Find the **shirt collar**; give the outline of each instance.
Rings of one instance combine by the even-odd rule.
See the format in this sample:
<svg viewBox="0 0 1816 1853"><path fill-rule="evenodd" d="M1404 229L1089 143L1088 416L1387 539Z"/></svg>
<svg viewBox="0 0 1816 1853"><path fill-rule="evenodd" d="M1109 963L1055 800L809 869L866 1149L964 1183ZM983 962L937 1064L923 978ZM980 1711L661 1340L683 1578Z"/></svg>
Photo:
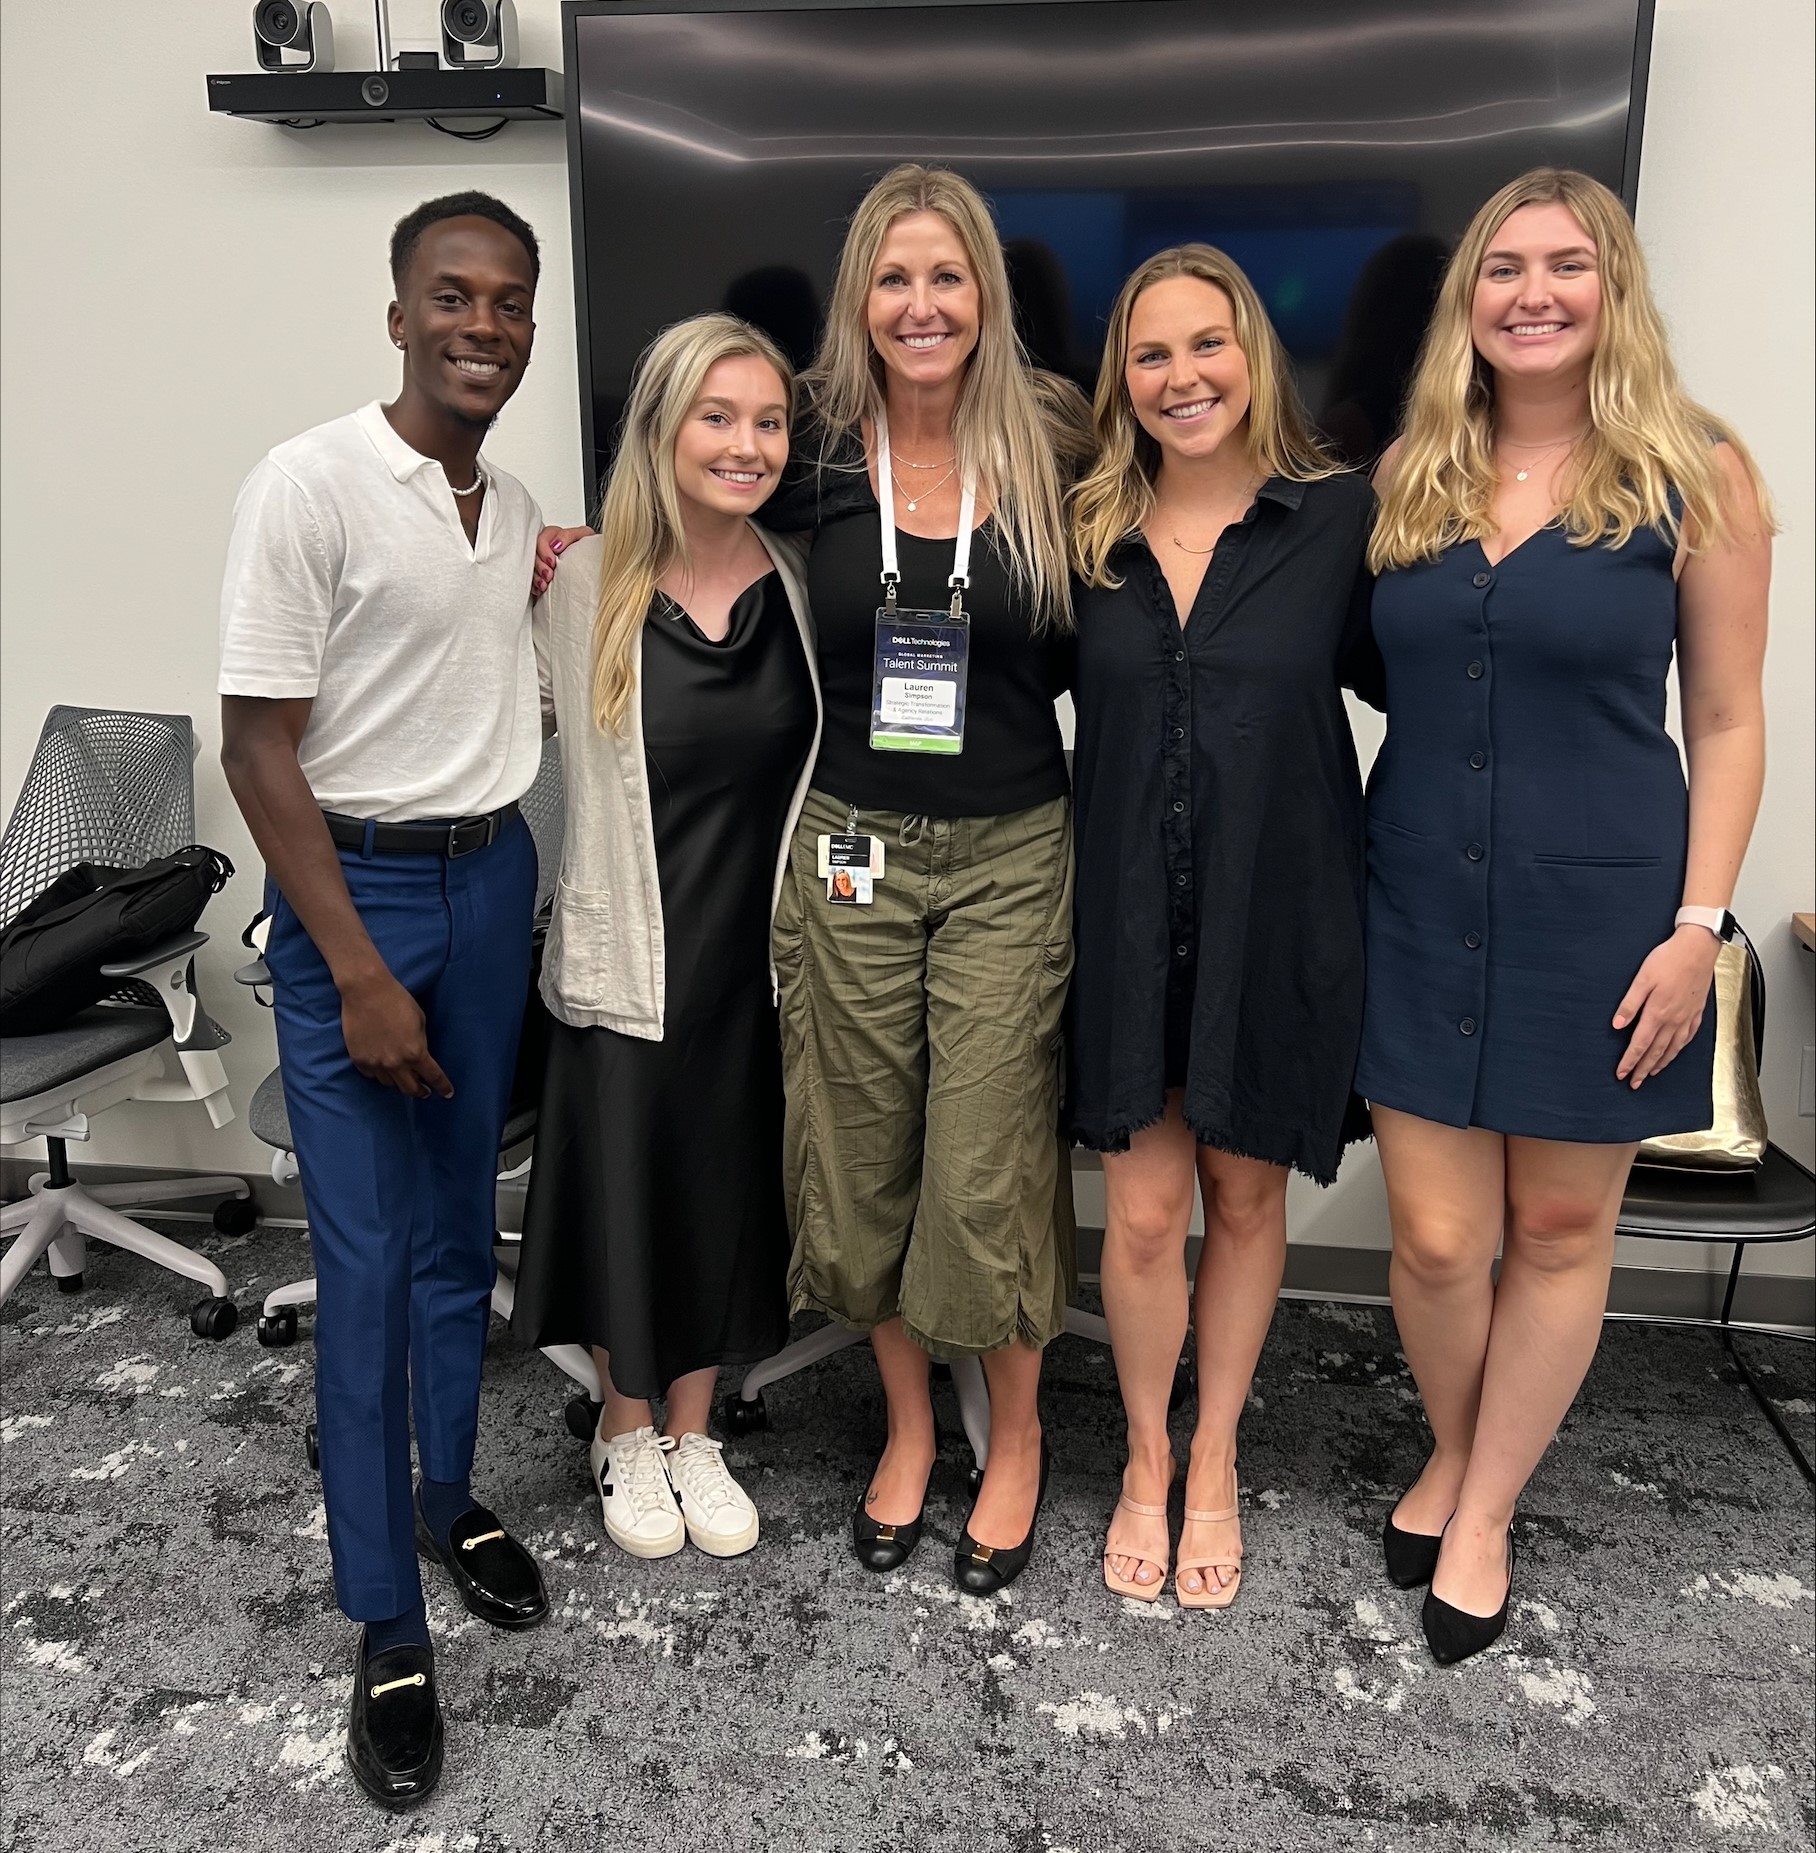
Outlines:
<svg viewBox="0 0 1816 1853"><path fill-rule="evenodd" d="M1290 512L1302 507L1306 486L1305 482L1275 475L1265 480L1256 492L1256 503L1273 502ZM1117 544L1123 547L1135 547L1151 553L1144 536L1138 531L1133 531Z"/></svg>
<svg viewBox="0 0 1816 1853"><path fill-rule="evenodd" d="M404 482L435 461L418 452L397 433L385 415L381 402L375 400L359 409L354 416L384 463L398 482Z"/></svg>

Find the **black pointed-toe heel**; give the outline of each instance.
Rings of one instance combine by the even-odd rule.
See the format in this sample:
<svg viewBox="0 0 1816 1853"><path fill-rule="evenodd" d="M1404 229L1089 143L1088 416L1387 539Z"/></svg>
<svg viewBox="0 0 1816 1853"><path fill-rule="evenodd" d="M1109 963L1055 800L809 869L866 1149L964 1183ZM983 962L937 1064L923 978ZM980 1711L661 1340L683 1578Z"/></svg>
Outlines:
<svg viewBox="0 0 1816 1853"><path fill-rule="evenodd" d="M1041 1446L1041 1468L1035 1510L1025 1537L1016 1546L999 1548L981 1545L971 1536L968 1519L955 1548L954 1568L955 1582L962 1592L980 1596L992 1595L1015 1580L1027 1566L1031 1556L1040 1511L1047 1490L1051 1459L1044 1435Z"/></svg>
<svg viewBox="0 0 1816 1853"><path fill-rule="evenodd" d="M1504 1633L1511 1598L1515 1553L1514 1536L1510 1527L1507 1538L1508 1587L1499 1610L1485 1618L1460 1609L1439 1598L1428 1588L1422 1609L1421 1621L1426 1640L1435 1660L1442 1665L1451 1665L1489 1648Z"/></svg>
<svg viewBox="0 0 1816 1853"><path fill-rule="evenodd" d="M1397 1503L1387 1514L1382 1534L1383 1557L1388 1578L1398 1589L1409 1590L1429 1583L1437 1564L1442 1537L1403 1530L1396 1525L1393 1516Z"/></svg>
<svg viewBox="0 0 1816 1853"><path fill-rule="evenodd" d="M921 1538L923 1514L918 1514L910 1521L892 1524L879 1523L869 1516L865 1502L866 1495L861 1494L851 1514L852 1548L858 1562L869 1571L881 1574L898 1569L913 1552Z"/></svg>

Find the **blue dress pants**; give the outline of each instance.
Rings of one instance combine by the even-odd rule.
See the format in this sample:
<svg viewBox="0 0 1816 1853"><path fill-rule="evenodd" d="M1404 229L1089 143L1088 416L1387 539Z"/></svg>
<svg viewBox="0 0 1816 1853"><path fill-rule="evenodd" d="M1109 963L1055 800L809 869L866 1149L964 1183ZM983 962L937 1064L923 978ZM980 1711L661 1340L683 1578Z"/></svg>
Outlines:
<svg viewBox="0 0 1816 1853"><path fill-rule="evenodd" d="M537 865L533 838L519 819L490 846L450 861L434 854L340 854L352 900L385 965L425 1011L428 1049L453 1084L454 1098L412 1099L357 1072L344 1044L339 993L321 956L284 898L272 889L267 950L286 1103L307 1211L317 1284L316 1399L320 1462L337 1603L355 1621L383 1620L407 1612L422 1596L413 1537L411 1414L422 1472L435 1481L457 1481L471 1471L494 1266L496 1157L506 1115L528 984Z"/></svg>

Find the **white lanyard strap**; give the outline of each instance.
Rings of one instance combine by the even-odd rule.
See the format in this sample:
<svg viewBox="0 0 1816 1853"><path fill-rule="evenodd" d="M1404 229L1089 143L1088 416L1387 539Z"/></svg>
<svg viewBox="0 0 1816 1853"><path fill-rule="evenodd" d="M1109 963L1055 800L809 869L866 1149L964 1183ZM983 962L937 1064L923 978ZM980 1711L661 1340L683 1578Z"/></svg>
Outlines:
<svg viewBox="0 0 1816 1853"><path fill-rule="evenodd" d="M895 487L886 414L879 408L875 423L876 428L881 515L882 581L893 602L894 589L900 581L896 527L894 519ZM958 528L953 571L948 584L956 596L967 588L976 494L975 471L968 466L962 480Z"/></svg>

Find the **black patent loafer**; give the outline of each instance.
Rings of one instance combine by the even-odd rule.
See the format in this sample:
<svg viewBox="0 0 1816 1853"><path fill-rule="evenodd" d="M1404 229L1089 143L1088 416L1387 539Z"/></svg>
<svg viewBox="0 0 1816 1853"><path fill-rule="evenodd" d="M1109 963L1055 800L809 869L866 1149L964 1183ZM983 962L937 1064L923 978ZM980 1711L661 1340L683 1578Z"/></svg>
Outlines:
<svg viewBox="0 0 1816 1853"><path fill-rule="evenodd" d="M1031 1557L1040 1509L1047 1490L1051 1458L1043 1435L1041 1450L1041 1469L1034 1514L1025 1537L1013 1547L991 1547L979 1544L971 1535L968 1521L958 1540L954 1560L955 1581L960 1591L979 1596L990 1596L1012 1583L1025 1569Z"/></svg>
<svg viewBox="0 0 1816 1853"><path fill-rule="evenodd" d="M1382 1541L1384 1563L1388 1578L1398 1589L1409 1590L1429 1583L1437 1564L1442 1537L1403 1530L1395 1524L1392 1509L1384 1522Z"/></svg>
<svg viewBox="0 0 1816 1853"><path fill-rule="evenodd" d="M1500 1607L1493 1615L1482 1617L1455 1607L1427 1590L1421 1613L1422 1628L1433 1658L1441 1665L1449 1666L1483 1651L1497 1642L1505 1630L1511 1597L1515 1554L1514 1538L1510 1528L1507 1537L1508 1588Z"/></svg>
<svg viewBox="0 0 1816 1853"><path fill-rule="evenodd" d="M919 1543L922 1531L923 1513L909 1521L891 1524L879 1523L869 1516L866 1506L866 1495L861 1495L851 1514L852 1547L856 1559L866 1569L879 1575L901 1568Z"/></svg>
<svg viewBox="0 0 1816 1853"><path fill-rule="evenodd" d="M514 1631L531 1628L544 1620L549 1606L540 1570L530 1552L507 1532L493 1511L476 1505L456 1519L450 1528L449 1546L445 1551L429 1531L418 1506L416 1514L416 1535L419 1550L446 1568L467 1611L497 1628Z"/></svg>
<svg viewBox="0 0 1816 1853"><path fill-rule="evenodd" d="M357 1655L346 1737L346 1759L357 1782L372 1800L395 1810L416 1806L432 1793L442 1773L444 1736L431 1649L408 1644L368 1657L363 1630Z"/></svg>

